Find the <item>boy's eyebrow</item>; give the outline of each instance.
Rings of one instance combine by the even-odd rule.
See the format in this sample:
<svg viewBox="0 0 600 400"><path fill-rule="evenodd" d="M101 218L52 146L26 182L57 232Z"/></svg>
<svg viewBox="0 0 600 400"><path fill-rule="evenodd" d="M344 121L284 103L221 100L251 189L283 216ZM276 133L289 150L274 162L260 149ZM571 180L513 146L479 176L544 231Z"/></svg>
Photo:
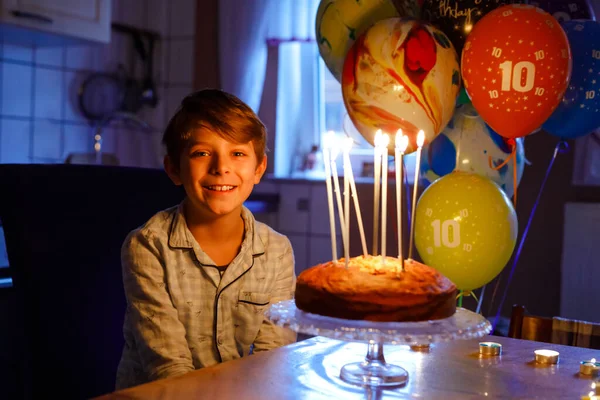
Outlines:
<svg viewBox="0 0 600 400"><path fill-rule="evenodd" d="M187 147L191 147L197 145L205 145L210 146L211 144L210 142L199 140L190 139L187 143ZM250 142L246 143L231 143L234 147L241 146L248 146L252 143Z"/></svg>
<svg viewBox="0 0 600 400"><path fill-rule="evenodd" d="M199 145L203 144L208 145L209 143L204 141L198 140L190 140L187 142L188 146Z"/></svg>

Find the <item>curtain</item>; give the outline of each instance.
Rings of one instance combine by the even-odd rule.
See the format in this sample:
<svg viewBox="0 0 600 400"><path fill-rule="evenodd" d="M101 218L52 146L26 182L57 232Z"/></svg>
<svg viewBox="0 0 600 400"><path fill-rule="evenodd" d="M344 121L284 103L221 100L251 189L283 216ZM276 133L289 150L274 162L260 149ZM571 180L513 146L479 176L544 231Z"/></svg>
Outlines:
<svg viewBox="0 0 600 400"><path fill-rule="evenodd" d="M319 86L318 48L315 42L314 23L319 0L219 0L219 30L220 70L223 89L236 95L256 111L268 130L269 166L267 171L281 177L290 176L302 158L310 149L313 144L318 144L319 130L318 94Z"/></svg>
<svg viewBox="0 0 600 400"><path fill-rule="evenodd" d="M267 49L266 42L268 24L271 19L273 5L279 0L219 0L219 66L222 89L237 96L256 112L259 108L266 67Z"/></svg>

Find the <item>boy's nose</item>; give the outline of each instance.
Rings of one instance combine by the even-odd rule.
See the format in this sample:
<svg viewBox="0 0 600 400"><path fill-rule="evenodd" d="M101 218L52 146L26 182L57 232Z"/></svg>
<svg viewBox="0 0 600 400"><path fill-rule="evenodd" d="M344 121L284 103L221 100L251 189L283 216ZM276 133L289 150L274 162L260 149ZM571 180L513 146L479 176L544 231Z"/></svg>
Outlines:
<svg viewBox="0 0 600 400"><path fill-rule="evenodd" d="M223 156L215 155L212 160L210 172L213 174L218 175L227 173L230 171L230 167L229 158Z"/></svg>

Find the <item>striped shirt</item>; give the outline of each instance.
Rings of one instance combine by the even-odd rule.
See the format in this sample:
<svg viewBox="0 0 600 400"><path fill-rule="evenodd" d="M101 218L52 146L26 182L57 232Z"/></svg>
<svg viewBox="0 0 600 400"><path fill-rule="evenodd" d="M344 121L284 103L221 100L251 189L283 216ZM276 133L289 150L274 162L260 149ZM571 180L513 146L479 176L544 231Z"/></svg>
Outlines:
<svg viewBox="0 0 600 400"><path fill-rule="evenodd" d="M255 221L251 212L244 207L242 213L245 229L245 233L240 252L221 275L214 262L202 250L188 228L184 217L182 204L157 213L146 224L130 233L124 242L122 252L123 279L127 303L124 325L125 344L117 373L116 390L167 377L181 375L192 370L243 357L253 352L268 350L294 342L297 338L294 332L276 326L264 317L264 311L270 304L293 298L295 287L294 258L291 245L287 237L276 232L265 224Z"/></svg>

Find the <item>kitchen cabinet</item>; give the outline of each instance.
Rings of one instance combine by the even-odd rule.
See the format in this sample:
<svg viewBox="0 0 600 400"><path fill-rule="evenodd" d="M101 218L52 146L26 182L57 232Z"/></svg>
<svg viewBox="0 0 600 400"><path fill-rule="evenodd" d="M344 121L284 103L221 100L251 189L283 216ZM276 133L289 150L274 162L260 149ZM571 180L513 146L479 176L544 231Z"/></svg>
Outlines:
<svg viewBox="0 0 600 400"><path fill-rule="evenodd" d="M110 42L111 18L111 0L0 0L0 33L4 41L19 44L32 44L41 46L50 45L77 44L84 44L92 42L105 43Z"/></svg>

